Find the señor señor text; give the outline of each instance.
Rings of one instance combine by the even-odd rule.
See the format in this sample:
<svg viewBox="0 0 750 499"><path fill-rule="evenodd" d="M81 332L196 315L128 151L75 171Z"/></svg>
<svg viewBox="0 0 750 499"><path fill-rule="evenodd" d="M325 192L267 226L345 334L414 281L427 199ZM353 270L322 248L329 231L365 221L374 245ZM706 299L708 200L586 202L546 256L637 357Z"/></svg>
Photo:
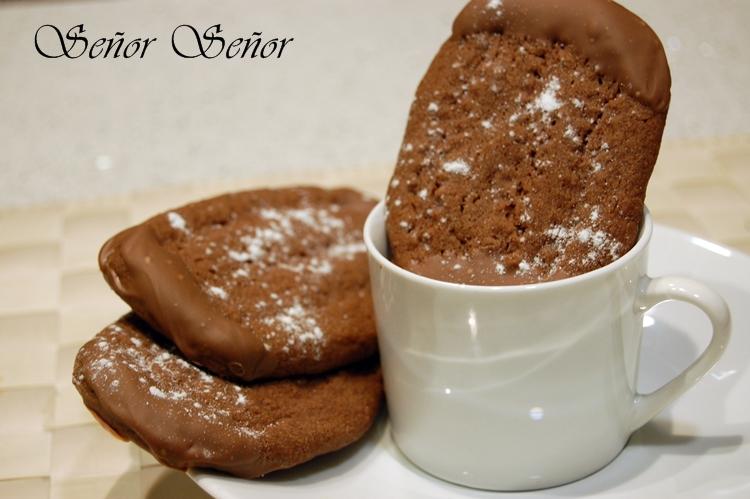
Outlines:
<svg viewBox="0 0 750 499"><path fill-rule="evenodd" d="M76 59L81 57L93 59L102 58L118 59L144 58L149 48L157 41L156 37L148 37L126 38L124 32L115 32L114 36L109 37L91 38L85 35L86 31L83 24L74 26L64 33L54 25L47 24L39 27L35 35L35 46L38 53L47 58L64 58ZM255 59L280 58L285 48L295 38L263 38L261 32L253 32L250 37L224 38L221 24L212 25L201 33L191 25L184 24L176 27L171 34L172 50L179 56L185 58L242 58Z"/></svg>

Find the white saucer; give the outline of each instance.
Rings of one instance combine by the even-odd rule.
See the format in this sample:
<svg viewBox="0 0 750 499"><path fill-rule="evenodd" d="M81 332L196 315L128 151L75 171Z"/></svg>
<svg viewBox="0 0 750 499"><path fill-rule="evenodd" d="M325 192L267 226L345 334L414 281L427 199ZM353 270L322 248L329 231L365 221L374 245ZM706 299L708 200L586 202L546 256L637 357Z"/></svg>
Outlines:
<svg viewBox="0 0 750 499"><path fill-rule="evenodd" d="M750 498L750 374L750 257L670 228L656 226L652 243L650 275L679 274L699 279L712 287L726 299L732 312L732 338L723 359L699 384L633 436L625 450L606 468L580 481L557 488L517 494L525 499L548 497L695 497ZM404 458L391 440L386 418L382 417L380 423L357 445L291 470L275 473L261 480L243 480L202 470L192 470L189 475L208 493L222 499L254 497L273 498L308 497L345 498L392 497L429 498L513 496L464 488L441 481L419 470ZM651 391L685 368L707 344L710 333L710 323L698 310L681 303L670 302L659 306L646 318L639 386L641 391Z"/></svg>

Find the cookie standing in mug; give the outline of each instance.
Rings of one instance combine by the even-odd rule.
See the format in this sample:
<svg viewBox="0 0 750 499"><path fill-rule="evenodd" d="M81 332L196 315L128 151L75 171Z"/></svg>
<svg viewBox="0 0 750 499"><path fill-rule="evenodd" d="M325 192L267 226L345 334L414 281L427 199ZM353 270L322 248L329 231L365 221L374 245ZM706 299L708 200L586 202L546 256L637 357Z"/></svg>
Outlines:
<svg viewBox="0 0 750 499"><path fill-rule="evenodd" d="M455 21L452 35L439 51L416 92L397 165L388 192L388 233L392 258L401 267L425 276L452 282L489 285L540 282L577 275L604 266L627 252L637 239L647 184L659 151L670 98L670 74L664 50L657 36L640 18L609 0L470 1Z"/></svg>
<svg viewBox="0 0 750 499"><path fill-rule="evenodd" d="M651 278L645 273L653 224L644 204L647 185L658 154L670 99L670 73L662 45L653 31L638 17L610 0L472 0L454 22L452 36L441 48L416 92L398 162L385 199L369 216L365 228L383 374L394 441L412 462L439 478L472 487L509 491L550 487L579 479L606 465L623 449L630 435L700 379L721 356L730 335L728 307L718 295L700 283L677 277ZM661 389L647 395L636 392L643 314L653 305L673 298L698 306L712 321L714 338L698 360Z"/></svg>
<svg viewBox="0 0 750 499"><path fill-rule="evenodd" d="M722 297L699 282L676 276L650 278L646 272L653 222L646 211L636 246L613 263L585 274L551 282L524 285L486 286L456 284L427 278L398 267L388 259L384 204L380 204L370 215L365 227L382 368L392 434L397 445L417 466L444 480L479 488L508 491L552 487L582 478L611 462L626 445L629 436L701 379L721 357L730 337L730 313ZM709 318L713 327L712 341L696 361L666 385L649 395L636 392L643 316L653 306L667 300L680 300L700 308Z"/></svg>

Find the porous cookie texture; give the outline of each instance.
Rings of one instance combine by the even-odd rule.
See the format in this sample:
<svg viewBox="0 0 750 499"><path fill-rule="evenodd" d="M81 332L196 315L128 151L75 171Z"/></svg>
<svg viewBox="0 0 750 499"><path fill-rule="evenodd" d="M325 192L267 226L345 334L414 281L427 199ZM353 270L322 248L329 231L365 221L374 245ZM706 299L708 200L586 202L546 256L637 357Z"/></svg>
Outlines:
<svg viewBox="0 0 750 499"><path fill-rule="evenodd" d="M249 385L237 384L212 375L185 360L171 344L157 335L143 321L130 314L106 328L80 349L74 365L73 381L87 407L111 430L124 439L135 442L164 464L175 468L206 467L225 471L241 477L258 477L272 471L291 467L355 442L367 432L379 412L382 398L382 384L377 362L373 360L324 375L260 382Z"/></svg>
<svg viewBox="0 0 750 499"><path fill-rule="evenodd" d="M108 283L130 306L154 328L172 340L188 359L219 375L245 380L324 372L371 356L377 348L365 248L362 239L362 225L375 202L350 189L324 190L310 187L238 192L191 204L159 215L112 238L100 251L100 266Z"/></svg>
<svg viewBox="0 0 750 499"><path fill-rule="evenodd" d="M523 284L554 280L584 273L614 262L634 245L639 233L647 184L659 151L669 100L670 75L663 49L656 35L636 16L609 0L482 1L472 1L455 21L453 36L442 46L418 88L387 198L387 230L392 260L405 269L440 280L479 285Z"/></svg>

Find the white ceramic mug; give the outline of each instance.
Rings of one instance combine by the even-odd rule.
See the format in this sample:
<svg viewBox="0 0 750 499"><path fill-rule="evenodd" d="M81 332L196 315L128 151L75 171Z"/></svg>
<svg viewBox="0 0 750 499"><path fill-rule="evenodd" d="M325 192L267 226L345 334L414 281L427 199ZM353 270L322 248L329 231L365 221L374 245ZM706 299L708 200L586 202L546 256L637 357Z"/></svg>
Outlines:
<svg viewBox="0 0 750 499"><path fill-rule="evenodd" d="M729 339L730 315L721 296L696 281L679 277L646 277L647 252L652 232L652 220L647 212L637 244L627 254L606 267L569 279L532 285L490 287L453 284L425 278L398 267L388 259L383 202L371 212L363 231L367 246L384 381L393 437L404 454L422 469L445 480L477 488L509 491L550 487L582 478L606 465L623 449L630 435L698 381L720 357ZM658 303L672 299L688 302L704 311L713 325L713 339L699 358L676 378L652 394L636 392L643 313Z"/></svg>

